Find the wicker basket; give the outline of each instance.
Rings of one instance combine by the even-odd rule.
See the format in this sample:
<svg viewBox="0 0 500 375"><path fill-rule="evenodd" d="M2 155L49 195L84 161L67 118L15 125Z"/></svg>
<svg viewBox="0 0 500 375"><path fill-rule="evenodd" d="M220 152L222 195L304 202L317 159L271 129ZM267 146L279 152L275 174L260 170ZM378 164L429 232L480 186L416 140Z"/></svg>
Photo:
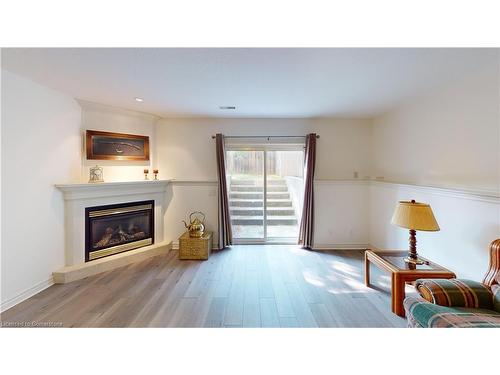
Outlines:
<svg viewBox="0 0 500 375"><path fill-rule="evenodd" d="M184 260L206 260L209 258L212 247L212 232L204 232L203 236L199 238L194 238L190 237L188 232L185 232L179 239L179 259Z"/></svg>

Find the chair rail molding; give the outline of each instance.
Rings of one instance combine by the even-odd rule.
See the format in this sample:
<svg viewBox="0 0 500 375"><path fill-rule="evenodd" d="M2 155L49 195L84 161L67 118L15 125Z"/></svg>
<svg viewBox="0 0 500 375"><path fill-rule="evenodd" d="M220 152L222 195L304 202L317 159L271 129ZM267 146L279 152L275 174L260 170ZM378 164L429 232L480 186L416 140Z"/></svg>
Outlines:
<svg viewBox="0 0 500 375"><path fill-rule="evenodd" d="M388 181L376 180L372 180L368 183L372 186L378 186L392 189L409 190L417 191L430 194L465 199L473 200L498 204L500 203L500 187L498 191L492 190L473 190L449 187L420 185L416 184Z"/></svg>

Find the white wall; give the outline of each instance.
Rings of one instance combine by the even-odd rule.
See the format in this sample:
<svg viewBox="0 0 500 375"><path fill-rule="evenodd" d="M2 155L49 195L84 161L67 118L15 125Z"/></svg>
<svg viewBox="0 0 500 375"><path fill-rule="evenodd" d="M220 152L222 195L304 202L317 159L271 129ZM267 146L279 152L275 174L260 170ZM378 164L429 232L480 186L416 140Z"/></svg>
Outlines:
<svg viewBox="0 0 500 375"><path fill-rule="evenodd" d="M404 103L396 109L374 120L372 132L372 144L373 176L382 176L387 180L419 185L430 185L445 188L459 188L478 192L458 194L453 190L443 190L374 182L370 188L370 244L380 248L406 249L408 245L408 232L391 225L390 220L397 201L414 199L430 203L441 228L440 232L431 233L419 232L417 236L419 252L456 272L459 276L481 280L487 268L489 256L487 250L489 242L500 237L500 211L498 195L500 191L500 170L499 63L498 58L488 66L449 85L432 91ZM485 194L490 197L483 200Z"/></svg>
<svg viewBox="0 0 500 375"><path fill-rule="evenodd" d="M315 183L315 197L314 248L338 249L347 248L363 249L369 242L369 228L368 215L369 211L368 196L368 181L362 181L348 180L344 181L326 180L317 180Z"/></svg>
<svg viewBox="0 0 500 375"><path fill-rule="evenodd" d="M362 120L316 119L234 119L224 118L204 119L163 119L158 122L156 134L159 159L159 167L163 178L170 178L196 180L212 180L217 178L215 151L215 141L210 137L218 132L227 135L304 135L308 133L315 132L319 134L317 154L316 179L348 179L353 177L353 172L358 171L360 176L369 175L370 163L369 159L370 149L370 121Z"/></svg>
<svg viewBox="0 0 500 375"><path fill-rule="evenodd" d="M217 198L215 182L217 178L215 148L215 141L210 137L218 132L227 135L303 135L313 132L319 133L317 153L316 180L352 179L355 170L361 177L369 174L369 163L371 122L366 120L312 119L201 119L163 119L158 122L156 131L160 174L162 178L184 180L196 180L203 183L175 183L165 219L166 241L175 241L184 229L180 220L185 219L189 212L196 209L205 210L208 226L217 229ZM324 184L320 187L316 187L317 202L324 200L329 203L316 206L316 243L320 246L339 244L338 240L342 240L341 245L366 244L368 237L367 217L368 213L368 205L357 205L357 202L363 202L367 194L366 188L350 190L336 184ZM343 214L346 205L355 206L352 217ZM352 198L359 199L352 205L347 204ZM338 215L333 215L334 212L342 212ZM336 211L341 206L342 210Z"/></svg>
<svg viewBox="0 0 500 375"><path fill-rule="evenodd" d="M87 160L83 151L82 182L87 182L89 178L89 169L97 164L103 168L104 179L106 182L142 180L144 177L143 170L146 168L150 170L150 178L152 178L152 169L156 167L157 147L156 149L155 127L154 125L158 119L157 117L149 114L126 110L84 101L78 101L82 107L82 128L81 132L82 136L82 152L84 149L84 140L85 130L94 130L143 135L149 136L150 140L150 161L122 161L100 160Z"/></svg>
<svg viewBox="0 0 500 375"><path fill-rule="evenodd" d="M216 181L209 182L205 181L194 182L182 181L168 185L166 197L166 211L164 219L164 226L165 240L168 242L176 242L181 234L186 230L182 220L189 222L189 212L200 211L206 214L205 222L206 230L214 232L214 248L218 248L218 237L215 235L218 229L217 198L217 185Z"/></svg>
<svg viewBox="0 0 500 375"><path fill-rule="evenodd" d="M445 187L497 190L499 181L499 139L500 135L499 112L500 103L499 94L499 63L497 59L483 69L450 84L403 103L396 109L374 120L372 150L373 176L382 176L387 180Z"/></svg>
<svg viewBox="0 0 500 375"><path fill-rule="evenodd" d="M2 229L1 260L1 295L2 309L15 303L20 299L50 285L53 271L64 266L64 206L61 194L53 185L59 182L79 182L81 170L80 106L70 97L37 84L21 77L2 70Z"/></svg>

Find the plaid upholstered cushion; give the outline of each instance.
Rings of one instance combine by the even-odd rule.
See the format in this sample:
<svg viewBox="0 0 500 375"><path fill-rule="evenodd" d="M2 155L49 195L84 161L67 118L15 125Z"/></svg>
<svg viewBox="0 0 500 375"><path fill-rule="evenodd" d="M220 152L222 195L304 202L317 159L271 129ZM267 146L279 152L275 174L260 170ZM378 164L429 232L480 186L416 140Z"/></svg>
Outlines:
<svg viewBox="0 0 500 375"><path fill-rule="evenodd" d="M422 297L428 301L441 306L474 308L493 309L493 295L489 288L478 282L469 280L459 279L418 279L415 285Z"/></svg>
<svg viewBox="0 0 500 375"><path fill-rule="evenodd" d="M493 310L453 308L436 305L418 297L407 297L404 302L404 305L408 319L409 326L414 327L445 328L449 327L462 328L500 328L500 314Z"/></svg>
<svg viewBox="0 0 500 375"><path fill-rule="evenodd" d="M493 294L494 298L493 299L493 309L498 312L500 313L500 285L496 284L492 286L491 290Z"/></svg>

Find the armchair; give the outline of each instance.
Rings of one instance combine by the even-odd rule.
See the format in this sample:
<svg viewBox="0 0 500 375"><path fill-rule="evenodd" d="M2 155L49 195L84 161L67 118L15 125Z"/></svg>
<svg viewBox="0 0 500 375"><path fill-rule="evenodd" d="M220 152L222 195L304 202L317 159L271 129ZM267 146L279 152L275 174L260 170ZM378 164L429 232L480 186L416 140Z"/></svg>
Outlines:
<svg viewBox="0 0 500 375"><path fill-rule="evenodd" d="M500 238L490 244L490 265L487 273L482 283L461 279L420 279L416 281L416 287L421 297L407 297L404 302L409 327L467 327L471 328L484 327L500 327Z"/></svg>

